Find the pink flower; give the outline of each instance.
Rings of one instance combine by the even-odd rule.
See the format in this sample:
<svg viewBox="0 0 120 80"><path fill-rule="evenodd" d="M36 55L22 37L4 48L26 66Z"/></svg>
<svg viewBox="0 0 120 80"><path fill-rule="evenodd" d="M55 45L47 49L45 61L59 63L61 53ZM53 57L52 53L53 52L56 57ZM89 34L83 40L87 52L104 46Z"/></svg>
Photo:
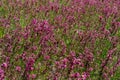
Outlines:
<svg viewBox="0 0 120 80"><path fill-rule="evenodd" d="M5 74L4 76L4 72L0 67L0 80L4 80Z"/></svg>
<svg viewBox="0 0 120 80"><path fill-rule="evenodd" d="M16 66L16 71L20 72L21 71L21 67L20 66Z"/></svg>
<svg viewBox="0 0 120 80"><path fill-rule="evenodd" d="M90 66L89 71L93 71L93 68L91 67Z"/></svg>
<svg viewBox="0 0 120 80"><path fill-rule="evenodd" d="M76 79L79 80L83 80L80 78Z"/></svg>
<svg viewBox="0 0 120 80"><path fill-rule="evenodd" d="M73 60L73 64L74 64L77 65L75 64L81 65L82 63L81 64L81 59L74 58L76 59Z"/></svg>
<svg viewBox="0 0 120 80"><path fill-rule="evenodd" d="M85 48L84 55L85 53L85 59L88 61L92 61L94 56L93 55L93 54L90 50L89 48Z"/></svg>
<svg viewBox="0 0 120 80"><path fill-rule="evenodd" d="M33 46L32 48L35 52L37 50L37 46Z"/></svg>
<svg viewBox="0 0 120 80"><path fill-rule="evenodd" d="M36 78L36 74L32 74L31 77L31 78L35 79Z"/></svg>
<svg viewBox="0 0 120 80"><path fill-rule="evenodd" d="M69 59L65 58L61 60L63 63L63 64L67 64L68 60Z"/></svg>
<svg viewBox="0 0 120 80"><path fill-rule="evenodd" d="M33 69L34 71L34 67L30 67L31 72Z"/></svg>
<svg viewBox="0 0 120 80"><path fill-rule="evenodd" d="M50 58L51 57L47 55L45 56L44 57L45 60L49 60Z"/></svg>
<svg viewBox="0 0 120 80"><path fill-rule="evenodd" d="M72 57L75 57L75 52L71 51L70 54Z"/></svg>
<svg viewBox="0 0 120 80"><path fill-rule="evenodd" d="M75 78L79 78L80 76L81 75L77 72L72 74L71 73L71 77Z"/></svg>
<svg viewBox="0 0 120 80"><path fill-rule="evenodd" d="M86 80L87 77L86 74L83 74L82 76L82 80Z"/></svg>
<svg viewBox="0 0 120 80"><path fill-rule="evenodd" d="M103 77L107 80L109 80L109 78L107 74L108 73L103 73Z"/></svg>
<svg viewBox="0 0 120 80"><path fill-rule="evenodd" d="M68 66L65 64L61 64L59 67L62 69L66 68Z"/></svg>
<svg viewBox="0 0 120 80"><path fill-rule="evenodd" d="M26 70L29 71L33 70L33 68L32 68L35 61L34 58L30 57L29 57L27 62L26 65Z"/></svg>
<svg viewBox="0 0 120 80"><path fill-rule="evenodd" d="M97 3L96 0L89 0L89 4L92 6L96 4Z"/></svg>
<svg viewBox="0 0 120 80"><path fill-rule="evenodd" d="M55 76L53 80L58 80L57 76Z"/></svg>
<svg viewBox="0 0 120 80"><path fill-rule="evenodd" d="M6 62L5 61L2 65L2 67L7 68L8 66Z"/></svg>
<svg viewBox="0 0 120 80"><path fill-rule="evenodd" d="M32 22L33 24L37 24L37 20L35 19L33 19Z"/></svg>
<svg viewBox="0 0 120 80"><path fill-rule="evenodd" d="M83 72L82 76L82 80L86 80L89 75L87 72Z"/></svg>

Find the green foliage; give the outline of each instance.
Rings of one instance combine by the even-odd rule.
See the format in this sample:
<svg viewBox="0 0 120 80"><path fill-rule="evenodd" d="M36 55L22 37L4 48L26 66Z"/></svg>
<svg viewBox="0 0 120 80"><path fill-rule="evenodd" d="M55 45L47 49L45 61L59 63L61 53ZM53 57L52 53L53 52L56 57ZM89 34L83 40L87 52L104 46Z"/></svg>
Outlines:
<svg viewBox="0 0 120 80"><path fill-rule="evenodd" d="M120 37L120 28L119 28L116 33L116 36Z"/></svg>
<svg viewBox="0 0 120 80"><path fill-rule="evenodd" d="M5 9L2 7L0 7L0 16L4 16L6 13Z"/></svg>
<svg viewBox="0 0 120 80"><path fill-rule="evenodd" d="M1 26L0 29L0 38L4 36L4 30Z"/></svg>
<svg viewBox="0 0 120 80"><path fill-rule="evenodd" d="M20 18L20 24L22 27L23 29L26 25L26 23L25 18L26 17L22 16Z"/></svg>
<svg viewBox="0 0 120 80"><path fill-rule="evenodd" d="M115 73L111 78L111 80L119 80L120 78L120 68L119 66Z"/></svg>
<svg viewBox="0 0 120 80"><path fill-rule="evenodd" d="M102 52L101 57L104 58L106 57L107 53L111 46L111 42L107 39L102 39L104 40L97 39L95 44L96 46L96 50L102 50ZM103 48L103 46L104 46L104 47Z"/></svg>
<svg viewBox="0 0 120 80"><path fill-rule="evenodd" d="M105 28L106 26L106 29L109 29L111 27L112 17L109 17L107 20L106 24Z"/></svg>

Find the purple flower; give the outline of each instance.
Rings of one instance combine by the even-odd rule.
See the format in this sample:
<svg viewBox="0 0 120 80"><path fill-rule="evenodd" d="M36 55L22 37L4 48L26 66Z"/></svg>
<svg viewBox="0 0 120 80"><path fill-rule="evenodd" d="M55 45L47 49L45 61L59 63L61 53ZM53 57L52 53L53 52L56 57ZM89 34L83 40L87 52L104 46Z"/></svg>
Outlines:
<svg viewBox="0 0 120 80"><path fill-rule="evenodd" d="M70 75L72 76L70 77L75 78L79 78L80 76L81 75L77 72Z"/></svg>
<svg viewBox="0 0 120 80"><path fill-rule="evenodd" d="M91 49L85 48L84 54L85 56L85 60L90 61L94 60L93 59L93 53L89 50Z"/></svg>
<svg viewBox="0 0 120 80"><path fill-rule="evenodd" d="M4 69L3 71L0 67L0 80L4 80L5 76L4 73Z"/></svg>
<svg viewBox="0 0 120 80"><path fill-rule="evenodd" d="M81 59L74 58L73 63L75 66L76 64L81 65L82 64L81 61Z"/></svg>
<svg viewBox="0 0 120 80"><path fill-rule="evenodd" d="M33 70L33 65L35 61L32 57L29 57L26 64L26 70L29 71Z"/></svg>

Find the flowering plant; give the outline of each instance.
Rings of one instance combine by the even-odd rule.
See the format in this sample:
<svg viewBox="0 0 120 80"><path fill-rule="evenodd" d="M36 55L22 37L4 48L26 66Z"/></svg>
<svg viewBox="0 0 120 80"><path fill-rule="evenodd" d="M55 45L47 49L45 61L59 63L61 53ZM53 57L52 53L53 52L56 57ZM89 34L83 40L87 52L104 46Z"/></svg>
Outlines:
<svg viewBox="0 0 120 80"><path fill-rule="evenodd" d="M9 0L1 0L0 3L0 80L58 80L116 80L120 79L120 21L120 0L17 0L13 1Z"/></svg>

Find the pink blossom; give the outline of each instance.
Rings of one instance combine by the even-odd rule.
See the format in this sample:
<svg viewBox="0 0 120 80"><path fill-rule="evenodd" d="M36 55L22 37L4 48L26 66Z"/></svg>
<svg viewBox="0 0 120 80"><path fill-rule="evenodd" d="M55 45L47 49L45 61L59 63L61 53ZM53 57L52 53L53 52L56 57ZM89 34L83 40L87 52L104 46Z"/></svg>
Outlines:
<svg viewBox="0 0 120 80"><path fill-rule="evenodd" d="M86 80L87 79L87 75L88 74L84 73L80 76L82 76L82 80Z"/></svg>
<svg viewBox="0 0 120 80"><path fill-rule="evenodd" d="M36 74L32 74L31 77L33 79L37 78L36 77Z"/></svg>
<svg viewBox="0 0 120 80"><path fill-rule="evenodd" d="M46 60L49 60L51 58L49 57L51 56L48 55L44 56L45 61Z"/></svg>
<svg viewBox="0 0 120 80"><path fill-rule="evenodd" d="M77 72L70 75L72 76L70 77L75 78L79 78L80 76L81 75Z"/></svg>
<svg viewBox="0 0 120 80"><path fill-rule="evenodd" d="M0 67L0 80L4 80L5 76L4 72Z"/></svg>
<svg viewBox="0 0 120 80"><path fill-rule="evenodd" d="M21 71L21 67L20 66L16 66L16 71L20 72Z"/></svg>
<svg viewBox="0 0 120 80"><path fill-rule="evenodd" d="M8 66L8 65L5 61L2 65L2 67L7 68Z"/></svg>

